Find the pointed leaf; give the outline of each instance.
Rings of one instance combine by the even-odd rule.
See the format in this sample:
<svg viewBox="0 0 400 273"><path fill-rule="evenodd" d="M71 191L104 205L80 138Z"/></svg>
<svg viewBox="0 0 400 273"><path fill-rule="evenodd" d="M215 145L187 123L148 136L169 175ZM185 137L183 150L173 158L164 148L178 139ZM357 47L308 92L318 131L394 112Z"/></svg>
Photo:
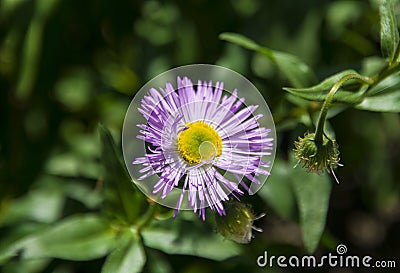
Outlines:
<svg viewBox="0 0 400 273"><path fill-rule="evenodd" d="M300 216L300 225L302 230L305 247L309 253L313 253L318 245L322 234L324 230L329 203L329 200L332 186L327 174L320 175L313 173L309 173L305 170L299 167L294 170L293 177L293 188L297 200Z"/></svg>
<svg viewBox="0 0 400 273"><path fill-rule="evenodd" d="M393 4L391 0L382 0L380 4L379 10L380 14L380 25L381 29L380 33L381 41L381 49L384 56L389 58L392 62L399 42L399 34L398 30L396 17L394 13L394 9Z"/></svg>
<svg viewBox="0 0 400 273"><path fill-rule="evenodd" d="M99 125L99 129L102 146L102 151L101 158L104 168L104 178L106 195L106 202L109 207L111 214L122 220L130 223L134 222L141 210L141 204L143 204L144 198L141 192L140 192L135 188L129 175L123 164L121 153L116 147L114 140L109 130L102 125Z"/></svg>
<svg viewBox="0 0 400 273"><path fill-rule="evenodd" d="M272 190L261 189L259 193L261 197L269 203L281 215L285 217L293 215L291 206L293 202L292 198L295 198L299 212L300 218L300 226L302 231L304 244L307 251L311 254L318 245L322 234L324 230L328 208L331 189L331 182L326 174L320 175L313 173L309 173L304 169L300 167L292 168L297 163L293 160L287 163L278 157L274 163L274 170L268 183L262 188L267 188L272 186ZM274 191L274 187L278 188L277 185L271 186L274 184L273 178L274 176L277 183L283 183L279 187L285 188L288 183L292 189L285 189L283 193L289 196L282 196L272 197ZM281 199L287 199L282 201Z"/></svg>
<svg viewBox="0 0 400 273"><path fill-rule="evenodd" d="M335 95L332 101L333 102L351 104L357 104L361 102L363 98L364 94L364 91L359 92L355 93L350 91L346 91L342 89L339 89ZM325 100L327 93L322 92L314 93L303 92L305 93L298 92L300 93L296 93L296 95L304 99L306 99L312 101L322 102ZM291 90L289 91L286 87L285 90L291 92L293 94L298 91Z"/></svg>
<svg viewBox="0 0 400 273"><path fill-rule="evenodd" d="M293 168L286 163L283 159L276 157L274 163L273 174L269 178L267 183L257 192L266 203L273 208L275 212L282 217L288 219L294 214L295 204L295 200L293 192L291 183L292 173Z"/></svg>
<svg viewBox="0 0 400 273"><path fill-rule="evenodd" d="M171 266L169 262L164 255L161 252L150 249L149 248L147 252L148 254L148 261L146 265L147 269L145 272L160 273L173 273L174 271Z"/></svg>
<svg viewBox="0 0 400 273"><path fill-rule="evenodd" d="M131 273L142 272L142 269L146 261L146 258L142 244L139 237L136 233L132 233L129 229L128 234L124 234L120 246L118 247L108 256L102 269L102 273Z"/></svg>
<svg viewBox="0 0 400 273"><path fill-rule="evenodd" d="M114 246L115 233L111 228L108 220L99 216L91 215L77 215L61 221L57 224L52 226L37 234L23 246L23 258L42 258L49 257L73 260L86 260L98 258L107 254Z"/></svg>
<svg viewBox="0 0 400 273"><path fill-rule="evenodd" d="M12 260L5 264L2 268L2 272L13 273L23 272L26 273L31 273L46 272L46 268L48 267L52 260L53 259L47 258L42 258L44 259L21 260L17 260L19 259Z"/></svg>
<svg viewBox="0 0 400 273"><path fill-rule="evenodd" d="M276 51L272 51L274 58L273 62L277 65L280 70L282 74L286 76L291 84L295 87L303 87L311 85L316 83L317 79L314 73L309 66L297 57L288 53Z"/></svg>
<svg viewBox="0 0 400 273"><path fill-rule="evenodd" d="M396 91L398 92L385 93L378 95L365 98L361 103L356 106L356 108L362 110L366 110L378 112L390 112L399 113L400 111L400 89Z"/></svg>
<svg viewBox="0 0 400 273"><path fill-rule="evenodd" d="M243 47L260 53L264 55L274 63L276 64L283 75L285 75L292 85L297 88L302 87L309 86L316 83L316 78L314 73L309 66L297 57L288 53L277 51L272 50L268 48L261 46L252 40L242 35L234 33L221 33L219 36L220 39L239 45Z"/></svg>
<svg viewBox="0 0 400 273"><path fill-rule="evenodd" d="M345 70L328 77L321 82L316 85L310 87L302 88L283 88L286 90L290 92L291 93L297 94L297 92L312 93L317 93L322 91L327 92L333 87L333 85L346 75L352 73L357 73L356 71L352 70Z"/></svg>
<svg viewBox="0 0 400 273"><path fill-rule="evenodd" d="M31 220L46 223L50 223L56 220L61 215L65 197L63 196L62 192L56 189L47 189L43 188L41 189L31 190L29 193L9 203L5 203L4 209L0 215L0 224L5 225L10 225L27 220Z"/></svg>
<svg viewBox="0 0 400 273"><path fill-rule="evenodd" d="M190 255L207 258L218 261L226 259L240 254L240 246L232 241L226 240L221 236L212 231L212 229L203 222L199 222L196 218L189 220L191 221L181 219L185 216L183 211L177 216L180 218L167 219L167 220L155 222L155 225L142 230L141 234L145 245L149 247L161 250L169 254L173 254ZM190 217L194 217L194 214L188 212Z"/></svg>
<svg viewBox="0 0 400 273"><path fill-rule="evenodd" d="M209 236L203 236L199 237L193 233L187 233L184 237L180 238L176 230L160 229L146 229L142 234L146 245L153 248L161 250L169 254L176 254L197 256L219 261L235 256L239 255L239 249L238 245L219 236L210 232Z"/></svg>
<svg viewBox="0 0 400 273"><path fill-rule="evenodd" d="M386 93L397 92L400 88L400 73L395 73L380 81L374 86L369 89L366 93L366 96L370 97L371 96L380 95L384 93Z"/></svg>
<svg viewBox="0 0 400 273"><path fill-rule="evenodd" d="M2 232L2 237L0 240L0 265L2 265L8 261L11 257L17 256L20 251L26 243L27 241L31 240L34 236L34 234L43 230L48 226L42 223L27 222L22 225L17 225L10 230Z"/></svg>
<svg viewBox="0 0 400 273"><path fill-rule="evenodd" d="M344 76L351 73L357 73L353 70L346 70L341 72L327 78L320 83L314 86L305 88L282 88L291 94L307 100L323 102L334 84L340 80ZM349 91L344 89L351 88L354 82L350 80L343 85L343 89L338 90L333 99L333 102L338 102L342 103L355 104L360 103L363 99L366 88L362 88L356 92ZM359 87L359 85L355 85Z"/></svg>
<svg viewBox="0 0 400 273"><path fill-rule="evenodd" d="M391 75L372 87L366 92L365 97L361 103L355 106L357 109L364 110L379 112L400 112L400 73L396 73Z"/></svg>
<svg viewBox="0 0 400 273"><path fill-rule="evenodd" d="M268 56L268 58L273 58L273 56L272 51L259 45L254 41L242 35L235 33L221 33L219 36L220 39L223 40L239 45L250 50L256 51Z"/></svg>

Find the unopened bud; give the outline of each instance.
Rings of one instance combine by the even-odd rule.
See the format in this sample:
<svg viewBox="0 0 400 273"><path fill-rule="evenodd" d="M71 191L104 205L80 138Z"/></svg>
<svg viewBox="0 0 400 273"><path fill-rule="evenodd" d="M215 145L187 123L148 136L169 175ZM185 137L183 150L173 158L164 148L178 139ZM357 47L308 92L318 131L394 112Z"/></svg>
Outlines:
<svg viewBox="0 0 400 273"><path fill-rule="evenodd" d="M330 139L324 135L322 143L315 143L315 133L307 133L303 138L299 137L298 141L295 142L295 157L297 158L304 168L311 172L315 172L319 174L323 173L325 170L334 174L333 171L337 166L340 166L339 161L339 152L338 145L335 140ZM337 180L335 176L336 182Z"/></svg>
<svg viewBox="0 0 400 273"><path fill-rule="evenodd" d="M249 243L253 237L252 232L253 229L262 233L262 229L253 226L253 221L265 216L265 214L261 214L260 216L256 217L249 206L243 203L238 202L234 201L229 201L226 206L226 216L219 216L214 219L216 219L217 231L226 238L233 241L240 243L245 244Z"/></svg>

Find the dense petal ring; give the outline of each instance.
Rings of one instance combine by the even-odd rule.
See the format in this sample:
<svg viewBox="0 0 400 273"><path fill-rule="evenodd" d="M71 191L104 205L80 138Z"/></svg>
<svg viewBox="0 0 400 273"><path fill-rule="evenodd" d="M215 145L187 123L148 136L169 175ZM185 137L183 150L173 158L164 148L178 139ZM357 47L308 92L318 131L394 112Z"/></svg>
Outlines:
<svg viewBox="0 0 400 273"><path fill-rule="evenodd" d="M179 210L192 209L205 219L205 208L209 207L221 215L225 214L223 203L232 196L238 199L243 193L253 194L259 190L269 175L275 155L276 143L275 126L267 104L255 86L244 77L229 69L213 65L189 65L173 69L159 75L143 86L135 96L129 107L125 118L123 130L123 144L124 160L134 183L151 199L163 205Z"/></svg>

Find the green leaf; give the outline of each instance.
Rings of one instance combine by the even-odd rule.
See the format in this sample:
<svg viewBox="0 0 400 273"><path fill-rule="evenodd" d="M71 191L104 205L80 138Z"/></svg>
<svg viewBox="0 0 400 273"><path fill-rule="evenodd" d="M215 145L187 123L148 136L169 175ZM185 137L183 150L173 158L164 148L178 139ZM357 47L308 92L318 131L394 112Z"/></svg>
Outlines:
<svg viewBox="0 0 400 273"><path fill-rule="evenodd" d="M399 34L398 30L396 17L394 13L394 9L393 4L391 0L382 0L379 7L380 17L380 25L381 29L380 33L381 43L381 49L384 56L389 58L390 62L394 60L396 50L398 46L399 40Z"/></svg>
<svg viewBox="0 0 400 273"><path fill-rule="evenodd" d="M295 200L293 192L291 183L293 168L292 166L288 166L282 159L277 157L274 161L274 166L272 174L269 178L267 183L257 192L270 207L279 215L284 218L289 219L294 215L295 204Z"/></svg>
<svg viewBox="0 0 400 273"><path fill-rule="evenodd" d="M320 175L308 172L304 169L300 167L292 168L297 163L293 160L286 162L279 158L275 159L273 172L267 183L258 193L279 215L290 219L294 214L293 209L295 200L296 201L300 217L300 224L303 236L303 239L306 250L310 253L314 252L319 242L325 227L326 218L329 204L329 200L331 189L331 182L327 174Z"/></svg>
<svg viewBox="0 0 400 273"><path fill-rule="evenodd" d="M283 52L273 51L274 60L273 61L278 67L283 74L287 77L292 86L297 87L303 87L311 85L316 83L317 81L316 77L314 73L309 66L302 61L297 57L293 55Z"/></svg>
<svg viewBox="0 0 400 273"><path fill-rule="evenodd" d="M88 260L98 258L103 256L110 252L114 247L115 233L111 228L109 221L101 217L93 215L77 215L66 219L56 224L37 234L23 246L23 258L41 258L50 257L71 260Z"/></svg>
<svg viewBox="0 0 400 273"><path fill-rule="evenodd" d="M360 74L363 75L371 77L383 70L387 64L387 62L384 58L376 56L371 56L369 57L364 57L361 62Z"/></svg>
<svg viewBox="0 0 400 273"><path fill-rule="evenodd" d="M110 131L102 125L99 125L99 129L102 146L102 151L101 158L104 168L104 178L106 195L106 202L111 215L118 218L129 223L134 223L142 208L141 205L144 204L144 199L143 194L136 189L123 163L121 154L119 149L117 149Z"/></svg>
<svg viewBox="0 0 400 273"><path fill-rule="evenodd" d="M174 218L157 223L160 225L143 229L141 234L145 245L149 247L161 250L169 254L176 254L197 256L219 261L236 256L240 254L240 246L232 241L226 240L214 232L202 222L198 223L191 221L184 221ZM182 217L182 213L177 217Z"/></svg>
<svg viewBox="0 0 400 273"><path fill-rule="evenodd" d="M346 75L352 73L357 73L356 71L352 70L346 70L335 74L325 79L321 82L318 84L310 87L304 88L283 88L286 90L291 93L296 94L300 92L309 93L328 92L333 86L333 85Z"/></svg>
<svg viewBox="0 0 400 273"><path fill-rule="evenodd" d="M222 33L219 35L219 39L227 41L241 46L250 50L256 51L268 56L266 57L270 58L273 58L272 51L259 45L254 41L242 35L235 33L229 33L225 32L227 33Z"/></svg>
<svg viewBox="0 0 400 273"><path fill-rule="evenodd" d="M48 174L59 176L79 177L83 177L93 179L98 179L99 173L99 167L97 163L94 159L90 159L80 156L74 152L67 152L67 153L51 155L50 159L46 163L45 169Z"/></svg>
<svg viewBox="0 0 400 273"><path fill-rule="evenodd" d="M26 35L23 50L22 59L20 67L20 73L16 89L16 97L21 100L26 100L31 94L34 89L38 72L37 68L40 63L42 52L46 22L52 11L56 7L58 0L39 0L35 5L35 12L26 31Z"/></svg>
<svg viewBox="0 0 400 273"><path fill-rule="evenodd" d="M146 269L148 269L144 272L159 273L173 273L174 271L165 256L161 252L150 249L147 250L148 256L148 261L146 265Z"/></svg>
<svg viewBox="0 0 400 273"><path fill-rule="evenodd" d="M356 106L357 109L364 110L379 112L390 112L399 113L400 111L400 89L396 91L398 92L386 93L385 93L378 95L365 98L361 103Z"/></svg>
<svg viewBox="0 0 400 273"><path fill-rule="evenodd" d="M21 260L12 260L3 266L2 271L2 272L13 273L35 273L46 272L46 268L48 267L52 260L48 258L43 258L43 259Z"/></svg>
<svg viewBox="0 0 400 273"><path fill-rule="evenodd" d="M90 187L81 182L72 181L68 181L68 184L64 185L66 194L71 198L76 200L80 202L90 209L94 209L99 207L103 201L104 197L101 193L101 192Z"/></svg>
<svg viewBox="0 0 400 273"><path fill-rule="evenodd" d="M400 73L396 73L391 75L378 83L367 91L364 100L354 107L361 110L365 110L379 112L400 112Z"/></svg>
<svg viewBox="0 0 400 273"><path fill-rule="evenodd" d="M305 247L309 253L313 253L318 245L325 227L326 217L328 209L332 183L328 177L328 174L319 175L314 173L309 173L305 170L297 166L293 173L293 183L292 183L299 210L300 218L300 225L302 230Z"/></svg>
<svg viewBox="0 0 400 273"><path fill-rule="evenodd" d="M293 86L298 88L312 85L316 83L316 78L314 73L309 66L297 57L293 55L284 52L276 51L270 49L266 47L261 46L252 40L242 35L234 33L221 33L219 36L220 39L239 45L243 47L260 53L264 55L274 63L275 63L283 75L285 75L289 81Z"/></svg>
<svg viewBox="0 0 400 273"><path fill-rule="evenodd" d="M334 84L340 80L344 76L351 73L358 73L353 70L345 70L327 78L320 83L311 87L303 88L282 88L285 90L294 95L307 100L323 102ZM361 102L364 96L365 88L361 88L360 90L356 92L340 89L338 91L335 95L332 101L337 102L351 104L356 104ZM344 89L354 87L354 81L350 80L343 85ZM358 84L356 86L360 87Z"/></svg>
<svg viewBox="0 0 400 273"><path fill-rule="evenodd" d="M27 222L22 225L18 225L14 227L8 231L2 231L2 237L0 240L0 265L6 263L10 258L18 255L18 253L27 242L38 232L44 230L47 226L46 224L40 223Z"/></svg>
<svg viewBox="0 0 400 273"><path fill-rule="evenodd" d="M199 238L194 234L188 234L180 238L178 235L176 230L146 229L142 233L146 245L153 248L161 250L169 254L176 254L197 256L219 261L235 256L239 255L238 245L221 237L213 234L211 230L209 236Z"/></svg>
<svg viewBox="0 0 400 273"><path fill-rule="evenodd" d="M129 229L128 232L122 235L123 237L121 240L120 246L118 247L108 256L102 269L102 273L129 273L142 272L142 269L146 261L146 258L142 244L139 237L136 233L132 233Z"/></svg>
<svg viewBox="0 0 400 273"><path fill-rule="evenodd" d="M366 93L366 96L370 97L371 96L379 95L385 93L397 92L400 88L400 73L395 73L386 78L379 82L374 86L369 89Z"/></svg>
<svg viewBox="0 0 400 273"><path fill-rule="evenodd" d="M51 223L60 217L65 198L59 190L42 188L31 191L26 195L10 202L11 203L4 203L4 209L0 215L0 224L5 225L9 225L28 220L32 220L45 223Z"/></svg>

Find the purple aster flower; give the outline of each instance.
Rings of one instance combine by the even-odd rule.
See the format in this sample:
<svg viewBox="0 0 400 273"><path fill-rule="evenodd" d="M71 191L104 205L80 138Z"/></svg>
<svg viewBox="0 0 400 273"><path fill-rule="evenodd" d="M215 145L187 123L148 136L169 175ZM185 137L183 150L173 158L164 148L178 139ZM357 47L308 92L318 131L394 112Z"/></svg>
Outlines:
<svg viewBox="0 0 400 273"><path fill-rule="evenodd" d="M152 175L158 175L158 181L153 188L153 194L161 193L161 198L165 198L174 188L182 189L176 205L175 216L178 212L186 194L190 208L199 213L199 217L205 218L205 208L209 207L220 215L226 215L222 201L229 200L230 193L236 198L243 193L243 189L248 191L251 183L261 184L258 175L269 175L268 169L271 163L263 161L261 157L271 155L273 150L273 138L269 136L271 129L261 127L258 122L262 114L254 115L257 105L246 106L243 98L238 98L236 89L230 94L225 94L222 82L210 83L198 81L197 85L193 85L190 79L186 77L182 79L177 77L178 87L176 91L171 83L167 82L165 87L158 90L151 88L147 94L142 100L139 111L148 123L138 125L141 134L136 137L146 142L146 151L145 156L134 159L133 164L140 164L144 167L140 171L143 175L138 179L144 181ZM248 183L243 182L244 177Z"/></svg>

